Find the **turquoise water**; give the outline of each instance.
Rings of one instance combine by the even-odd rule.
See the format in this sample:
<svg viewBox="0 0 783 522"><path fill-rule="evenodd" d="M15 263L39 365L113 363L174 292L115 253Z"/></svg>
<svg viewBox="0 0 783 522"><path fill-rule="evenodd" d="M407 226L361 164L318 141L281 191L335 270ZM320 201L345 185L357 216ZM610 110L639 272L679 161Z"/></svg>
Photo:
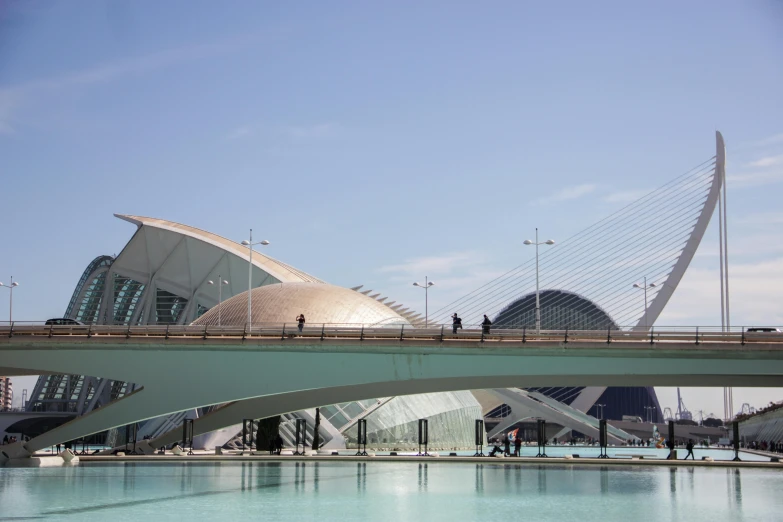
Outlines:
<svg viewBox="0 0 783 522"><path fill-rule="evenodd" d="M783 512L783 471L757 469L645 467L641 466L511 465L434 462L422 463L381 462L312 462L254 463L98 463L58 468L0 468L0 520L21 520L25 519L125 521L166 520L325 520L356 521L441 520L506 520L533 519L541 522L570 520L610 522L679 520L691 522L705 521L780 520Z"/></svg>

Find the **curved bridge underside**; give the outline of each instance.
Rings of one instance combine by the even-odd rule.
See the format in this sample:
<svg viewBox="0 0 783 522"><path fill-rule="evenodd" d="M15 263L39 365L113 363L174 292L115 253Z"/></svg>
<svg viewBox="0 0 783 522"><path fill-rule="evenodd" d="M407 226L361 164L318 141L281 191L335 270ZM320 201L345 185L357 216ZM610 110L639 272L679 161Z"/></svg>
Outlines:
<svg viewBox="0 0 783 522"><path fill-rule="evenodd" d="M772 342L741 346L730 343L643 345L637 342L592 343L543 341L534 345L517 343L493 345L478 342L446 341L441 343L415 340L395 341L346 340L316 343L309 339L267 340L257 344L231 345L213 341L194 342L112 343L12 338L1 349L3 365L11 375L16 367L29 371L86 374L139 383L142 388L120 400L103 407L15 448L4 448L8 457L23 456L51 445L156 416L214 404L232 403L199 420L196 435L233 424L244 418L261 418L323 405L375 397L458 390L513 387L570 386L783 386L783 346ZM179 439L171 433L155 443L168 443Z"/></svg>

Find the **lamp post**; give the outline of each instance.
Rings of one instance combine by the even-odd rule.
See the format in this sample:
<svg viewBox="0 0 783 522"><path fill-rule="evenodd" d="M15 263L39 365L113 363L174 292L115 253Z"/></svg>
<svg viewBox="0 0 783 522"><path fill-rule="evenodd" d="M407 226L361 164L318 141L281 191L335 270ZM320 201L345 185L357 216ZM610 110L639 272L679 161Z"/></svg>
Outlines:
<svg viewBox="0 0 783 522"><path fill-rule="evenodd" d="M603 419L603 409L605 406L605 404L596 404L594 405L598 408L600 407L601 409L599 415L599 419Z"/></svg>
<svg viewBox="0 0 783 522"><path fill-rule="evenodd" d="M657 287L656 283L650 283L648 286L646 277L645 275L643 284L635 283L633 285L634 288L643 289L644 291L644 314L645 328L649 328L647 314L648 305L647 298L647 289Z"/></svg>
<svg viewBox="0 0 783 522"><path fill-rule="evenodd" d="M252 227L250 230L249 240L244 240L240 243L249 248L249 264L248 287L248 315L247 320L248 326L248 330L252 329L252 278L252 262L253 246L258 244L265 246L270 244L270 241L264 240L254 243L252 239Z"/></svg>
<svg viewBox="0 0 783 522"><path fill-rule="evenodd" d="M425 329L428 325L428 291L429 287L434 286L433 282L428 280L427 276L425 276L425 282L423 285L417 282L414 282L413 285L414 286L422 288L425 290Z"/></svg>
<svg viewBox="0 0 783 522"><path fill-rule="evenodd" d="M645 421L648 422L650 422L651 417L650 410L653 408L649 406L646 406L644 407L646 415Z"/></svg>
<svg viewBox="0 0 783 522"><path fill-rule="evenodd" d="M13 291L15 287L19 286L19 283L14 281L12 275L10 281L10 285L5 285L0 281L0 287L6 288L10 291L9 302L9 326L12 322L12 317L13 295Z"/></svg>
<svg viewBox="0 0 783 522"><path fill-rule="evenodd" d="M221 275L218 275L218 294L219 298L218 309L218 326L221 326L221 321L222 311L221 307L222 301L222 286L228 284L228 280L223 280ZM207 283L211 285L217 284L210 279Z"/></svg>
<svg viewBox="0 0 783 522"><path fill-rule="evenodd" d="M538 228L535 228L535 241L525 240L522 244L529 245L535 245L536 249L536 306L535 310L536 320L536 332L538 336L540 334L541 320L540 312L539 289L539 245L545 244L548 245L552 245L556 242L551 239L544 242L538 242Z"/></svg>

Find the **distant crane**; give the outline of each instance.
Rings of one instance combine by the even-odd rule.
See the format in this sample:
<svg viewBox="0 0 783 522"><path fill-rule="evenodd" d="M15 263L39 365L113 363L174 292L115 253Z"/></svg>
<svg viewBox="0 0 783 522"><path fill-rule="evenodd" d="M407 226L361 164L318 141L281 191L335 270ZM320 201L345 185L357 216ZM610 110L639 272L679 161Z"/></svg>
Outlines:
<svg viewBox="0 0 783 522"><path fill-rule="evenodd" d="M680 389L678 386L677 393L678 403L676 417L677 420L692 420L692 413L688 410L683 401L681 397Z"/></svg>

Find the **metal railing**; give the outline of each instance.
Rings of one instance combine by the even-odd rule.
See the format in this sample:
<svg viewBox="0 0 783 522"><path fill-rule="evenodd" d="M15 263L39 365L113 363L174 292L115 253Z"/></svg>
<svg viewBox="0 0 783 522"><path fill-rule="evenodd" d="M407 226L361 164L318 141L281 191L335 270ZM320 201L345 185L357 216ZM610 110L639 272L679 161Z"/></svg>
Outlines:
<svg viewBox="0 0 783 522"><path fill-rule="evenodd" d="M188 340L220 340L241 342L250 339L299 339L320 340L347 339L363 341L380 340L415 341L448 341L536 343L547 342L554 343L590 342L610 344L614 342L628 342L654 344L675 342L696 344L707 343L730 343L743 345L747 343L783 343L783 332L757 332L737 327L725 332L719 327L655 327L648 330L631 329L583 330L543 330L537 334L535 328L491 328L489 334L480 327L460 329L454 334L451 325L431 325L425 328L406 325L390 325L331 323L308 324L299 330L297 323L262 323L233 326L168 325L128 326L104 325L48 325L31 322L0 323L0 340L17 337L69 338L73 337L106 340L137 339Z"/></svg>

